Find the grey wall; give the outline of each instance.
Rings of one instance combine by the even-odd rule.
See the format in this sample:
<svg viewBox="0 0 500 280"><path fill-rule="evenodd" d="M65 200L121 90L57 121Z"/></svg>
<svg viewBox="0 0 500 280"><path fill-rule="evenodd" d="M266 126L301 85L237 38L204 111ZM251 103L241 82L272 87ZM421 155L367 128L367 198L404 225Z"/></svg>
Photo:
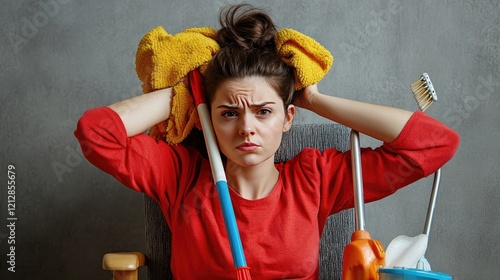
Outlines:
<svg viewBox="0 0 500 280"><path fill-rule="evenodd" d="M73 135L77 120L86 109L104 105L140 94L140 84L135 74L134 59L137 44L144 33L161 24L172 34L193 26L217 26L216 17L219 7L234 1L171 0L167 1L127 1L25 0L20 1L3 1L0 13L1 153L0 252L0 279L109 279L110 274L100 269L101 256L107 251L144 250L142 195L130 191L85 161ZM434 269L452 274L457 279L497 279L500 272L497 259L500 248L499 193L499 137L500 41L499 2L495 0L473 1L381 1L316 1L277 0L249 2L269 9L280 26L297 29L315 38L327 47L336 58L333 68L319 86L321 91L332 95L417 110L408 87L423 72L429 72L440 98L427 112L457 130L461 136L461 145L455 157L444 168L441 188L427 256ZM367 206L367 229L387 246L397 235L414 236L422 232L432 180L427 177L391 197ZM15 219L15 273L8 272L7 256L10 231L7 227L7 167L10 163L16 167ZM325 120L301 111L297 123L325 122ZM377 145L373 140L363 138L363 145Z"/></svg>

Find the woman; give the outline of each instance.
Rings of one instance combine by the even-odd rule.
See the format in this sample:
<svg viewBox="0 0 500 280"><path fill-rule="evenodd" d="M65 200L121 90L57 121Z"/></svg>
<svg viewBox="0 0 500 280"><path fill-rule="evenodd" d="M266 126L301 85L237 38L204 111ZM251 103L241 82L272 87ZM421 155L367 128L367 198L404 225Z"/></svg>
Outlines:
<svg viewBox="0 0 500 280"><path fill-rule="evenodd" d="M204 81L214 129L220 149L225 157L225 169L246 258L253 279L318 279L319 239L328 216L353 206L353 198L349 154L330 149L321 153L314 149L306 149L286 163L274 164L274 155L280 144L282 134L290 129L297 107L304 108L384 142L378 149L363 149L362 158L364 173L365 199L369 201L380 199L413 182L434 172L452 157L458 145L458 135L443 124L420 112L414 113L399 109L359 102L326 95L319 92L316 85L309 86L300 92L295 92L294 69L287 65L276 53L273 38L276 30L272 21L264 11L241 4L230 8L221 18L222 28L218 31L217 42L221 47L207 66ZM161 141L157 142L141 132L170 117L171 88L167 88L100 108L87 111L80 120L75 134L87 151L86 156L91 162L130 188L147 194L159 202L172 234L172 273L178 279L234 279L232 258L219 204L213 185L208 161L193 148L182 145L171 146Z"/></svg>

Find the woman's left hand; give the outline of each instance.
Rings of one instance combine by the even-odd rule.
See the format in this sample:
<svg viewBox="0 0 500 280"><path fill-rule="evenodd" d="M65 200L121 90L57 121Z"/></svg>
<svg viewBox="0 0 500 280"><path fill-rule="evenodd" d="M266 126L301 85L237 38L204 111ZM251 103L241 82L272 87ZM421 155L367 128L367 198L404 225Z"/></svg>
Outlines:
<svg viewBox="0 0 500 280"><path fill-rule="evenodd" d="M362 133L385 142L392 142L399 134L411 116L412 112L396 108L352 100L324 94L319 91L317 85L313 84L303 89L296 98L294 105L311 111L321 116L336 122L347 126Z"/></svg>
<svg viewBox="0 0 500 280"><path fill-rule="evenodd" d="M300 91L294 102L294 105L304 108L309 108L312 103L312 99L316 94L320 94L318 90L317 84L313 84L306 87L301 90Z"/></svg>

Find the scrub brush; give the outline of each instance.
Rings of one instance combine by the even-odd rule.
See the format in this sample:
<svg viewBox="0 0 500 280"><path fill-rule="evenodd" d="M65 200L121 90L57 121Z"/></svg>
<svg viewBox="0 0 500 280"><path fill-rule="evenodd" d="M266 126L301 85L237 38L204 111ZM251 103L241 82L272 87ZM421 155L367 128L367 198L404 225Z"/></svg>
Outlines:
<svg viewBox="0 0 500 280"><path fill-rule="evenodd" d="M410 86L412 92L417 103L417 104L421 111L425 111L432 103L438 100L437 96L431 81L427 73L423 73L421 77Z"/></svg>

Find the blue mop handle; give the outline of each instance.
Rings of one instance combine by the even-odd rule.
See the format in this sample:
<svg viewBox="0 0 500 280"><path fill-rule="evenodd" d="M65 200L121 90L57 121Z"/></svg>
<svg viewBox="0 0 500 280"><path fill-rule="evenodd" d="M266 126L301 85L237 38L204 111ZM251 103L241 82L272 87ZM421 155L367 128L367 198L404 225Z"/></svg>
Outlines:
<svg viewBox="0 0 500 280"><path fill-rule="evenodd" d="M222 209L224 219L230 243L235 268L245 267L247 266L239 233L230 197L228 189L227 181L217 181L216 186L217 190Z"/></svg>
<svg viewBox="0 0 500 280"><path fill-rule="evenodd" d="M204 95L201 75L197 69L189 72L189 80L191 88L197 107L198 114L200 119L204 137L207 148L210 164L221 206L224 220L229 240L235 268L245 267L247 266L233 208L230 196L226 177L216 140L216 137L211 122L210 116Z"/></svg>

